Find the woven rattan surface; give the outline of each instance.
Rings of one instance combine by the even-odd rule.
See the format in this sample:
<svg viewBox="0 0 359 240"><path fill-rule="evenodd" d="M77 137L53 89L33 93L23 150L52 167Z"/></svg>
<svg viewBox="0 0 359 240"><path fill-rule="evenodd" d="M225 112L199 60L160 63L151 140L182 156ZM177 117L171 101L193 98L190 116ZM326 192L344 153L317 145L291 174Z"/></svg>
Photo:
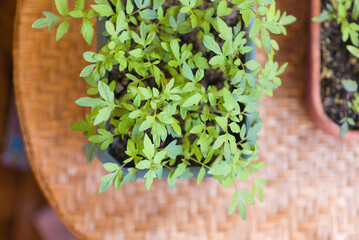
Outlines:
<svg viewBox="0 0 359 240"><path fill-rule="evenodd" d="M150 191L146 191L142 181L127 184L117 193L113 188L99 196L97 192L100 184L99 177L105 173L98 161L88 166L81 147L87 140L79 134L71 132L69 125L84 116L85 111L72 102L85 94L86 86L78 76L85 63L80 54L87 49L79 33L79 25L72 27L69 35L55 44L55 33L44 30L32 30L31 25L44 9L55 8L51 0L21 0L18 9L18 13L15 59L15 84L20 117L29 156L39 183L48 199L70 231L82 239L171 240L220 240L225 239L284 240L288 239L305 240L319 239L324 240L359 239L359 148L356 142L342 142L326 135L314 127L305 108L305 98L309 4L305 1L279 0L279 7L297 16L299 20L289 28L288 37L278 39L281 46L280 60L292 62L283 80L283 87L271 98L265 97L261 109L264 125L260 141L260 158L266 161L266 167L259 175L269 180L265 192L265 202L248 207L248 215L246 223L237 215L227 216L232 189L224 190L212 179L206 179L198 188L194 180L180 182L174 190L170 191L165 180L155 182ZM257 56L262 60L264 54Z"/></svg>

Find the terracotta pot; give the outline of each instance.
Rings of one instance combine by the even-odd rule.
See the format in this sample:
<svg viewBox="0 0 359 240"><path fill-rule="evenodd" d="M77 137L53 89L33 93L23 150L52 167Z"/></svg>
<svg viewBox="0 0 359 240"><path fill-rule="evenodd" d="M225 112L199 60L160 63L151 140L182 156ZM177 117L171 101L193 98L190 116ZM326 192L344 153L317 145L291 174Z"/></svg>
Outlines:
<svg viewBox="0 0 359 240"><path fill-rule="evenodd" d="M321 9L321 0L311 0L311 15L310 22L309 45L309 62L308 73L307 96L307 102L309 111L311 116L317 127L321 129L325 132L335 137L339 138L340 130L340 126L328 117L324 110L321 99L321 94L320 92L321 88L320 84L321 62L321 51L320 38L321 40L320 30L321 28L320 23L311 21L311 18L320 15ZM343 140L359 140L359 131L351 130L346 133Z"/></svg>

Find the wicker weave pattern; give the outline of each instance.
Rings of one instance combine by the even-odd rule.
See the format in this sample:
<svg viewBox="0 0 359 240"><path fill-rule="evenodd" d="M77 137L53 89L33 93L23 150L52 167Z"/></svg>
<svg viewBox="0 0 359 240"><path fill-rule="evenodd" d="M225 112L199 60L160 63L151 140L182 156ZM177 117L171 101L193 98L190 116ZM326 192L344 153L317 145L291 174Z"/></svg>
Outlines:
<svg viewBox="0 0 359 240"><path fill-rule="evenodd" d="M261 158L266 161L266 168L259 174L269 180L265 192L265 202L248 207L248 220L244 223L238 215L228 216L229 198L233 190L222 190L214 180L208 178L197 188L194 180L180 182L174 190L170 191L165 180L155 182L150 191L146 191L142 181L128 184L117 193L113 188L100 196L96 193L100 184L98 179L104 172L98 161L87 166L81 147L87 140L80 134L73 134L69 128L71 123L83 117L85 111L72 102L85 93L86 85L77 77L85 63L80 55L87 48L79 35L79 25L72 26L70 34L58 43L54 41L56 35L45 30L32 30L31 25L44 9L54 8L51 0L21 0L18 9L18 14L15 59L15 84L21 121L33 170L48 199L68 228L80 239L177 240L218 240L247 239L264 240L359 239L359 149L355 143L342 142L325 135L313 126L306 111L304 101L306 74L307 23L309 10L307 2L279 0L279 7L295 14L300 20L290 28L288 39L278 39L282 53L279 60L292 62L284 78L283 87L275 93L275 98L264 98L261 114L265 124L259 141ZM257 57L263 61L263 52Z"/></svg>

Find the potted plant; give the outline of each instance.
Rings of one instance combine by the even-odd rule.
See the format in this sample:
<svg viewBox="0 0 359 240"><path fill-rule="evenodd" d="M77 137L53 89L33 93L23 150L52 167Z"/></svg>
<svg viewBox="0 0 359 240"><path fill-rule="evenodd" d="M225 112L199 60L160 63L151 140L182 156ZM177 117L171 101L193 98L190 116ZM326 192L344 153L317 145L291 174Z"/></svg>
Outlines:
<svg viewBox="0 0 359 240"><path fill-rule="evenodd" d="M262 201L262 187L267 181L255 178L251 190L239 190L235 181L243 181L263 166L256 155L258 148L256 141L262 124L257 111L262 93L271 94L281 83L280 76L288 64L280 65L272 59L279 47L276 41L270 38L270 32L276 34L286 34L285 26L295 21L294 17L278 11L273 0L252 1L236 0L228 2L224 0L207 1L197 0L126 0L97 0L89 8L85 8L84 0L78 0L73 11L68 11L68 0L54 0L60 16L44 11L46 17L36 21L32 27L41 28L48 26L52 29L59 23L56 36L57 41L68 31L70 18L80 18L84 22L81 32L87 43L91 44L94 34L92 18L97 17L101 22L98 28L103 36L98 52L84 52L84 59L90 63L80 74L90 86L87 93L93 97L81 97L75 102L82 107L91 107L91 113L87 114L85 120L80 120L72 125L73 130L82 131L91 143L84 147L87 151L87 159L90 163L96 154L105 162L103 166L110 173L102 178L100 193L114 184L117 190L124 184L141 176L145 178L145 186L149 189L154 179L166 177L170 188L174 187L178 177L184 179L196 176L198 185L205 175L211 175L221 183L224 188L235 186L236 190L232 197L229 215L238 207L241 217L246 218L245 203L254 204L255 195ZM253 42L258 46L263 46L269 57L264 67L254 59L255 48Z"/></svg>
<svg viewBox="0 0 359 240"><path fill-rule="evenodd" d="M347 140L359 140L359 132L355 129L359 129L359 95L358 91L359 73L358 65L359 51L358 47L359 43L359 27L358 23L359 9L359 5L358 1L348 0L316 0L311 2L311 14L315 22L311 23L310 35L309 58L309 87L307 96L310 112L316 124L326 132L334 136L338 136Z"/></svg>

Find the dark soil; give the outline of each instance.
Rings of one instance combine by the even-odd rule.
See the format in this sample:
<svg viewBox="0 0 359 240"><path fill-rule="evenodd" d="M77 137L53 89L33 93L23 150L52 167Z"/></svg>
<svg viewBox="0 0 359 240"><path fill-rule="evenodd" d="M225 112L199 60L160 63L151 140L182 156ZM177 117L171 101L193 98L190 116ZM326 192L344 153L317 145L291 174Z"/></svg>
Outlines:
<svg viewBox="0 0 359 240"><path fill-rule="evenodd" d="M178 34L177 37L181 39L180 45L187 43L187 44L192 43L193 45L193 51L194 55L198 52L202 52L202 56L208 59L208 60L214 56L214 53L210 52L206 52L205 48L203 46L202 40L198 40L197 36L198 32L194 31L184 35ZM226 78L223 74L219 69L207 69L205 71L204 80L201 81L206 88L211 85L215 85L220 90L223 86ZM125 153L126 149L127 137L115 136L113 142L110 146L110 152L112 156L120 162L124 160L129 157ZM110 81L115 80L117 83L115 93L115 97L120 98L127 90L127 86L131 81L126 77L124 72L119 72L118 68L114 66L114 70L110 73ZM242 22L238 12L234 11L232 15L227 16L225 20L227 24L234 27L238 22ZM174 140L177 140L177 144L181 144L182 140L180 139L175 139L168 135L166 142L161 144L164 147ZM169 6L178 5L179 0L167 0L164 6L164 10ZM145 84L151 87L158 87L153 79L149 79ZM213 32L216 37L216 41L220 43L222 42L217 33ZM207 8L209 3L205 2L201 7L205 9ZM169 73L164 69L160 69L165 73L167 77L170 77ZM200 166L199 164L192 162L192 166ZM132 162L127 165L129 167L134 167ZM111 126L109 130L113 130L113 126ZM137 73L132 72L133 76ZM180 163L181 159L176 160ZM145 132L149 134L149 130ZM193 136L189 136L191 137L196 138ZM180 125L183 126L183 123Z"/></svg>
<svg viewBox="0 0 359 240"><path fill-rule="evenodd" d="M350 79L359 82L359 68L358 59L356 58L347 51L346 46L351 42L343 43L340 27L334 19L334 21L324 22L321 26L321 66L322 70L321 75L321 94L323 106L326 113L332 120L338 124L340 124L340 120L348 116L353 118L356 123L355 129L359 129L359 114L352 112L349 115L347 103L353 96L345 90L340 80ZM330 0L322 0L322 6L330 2Z"/></svg>

